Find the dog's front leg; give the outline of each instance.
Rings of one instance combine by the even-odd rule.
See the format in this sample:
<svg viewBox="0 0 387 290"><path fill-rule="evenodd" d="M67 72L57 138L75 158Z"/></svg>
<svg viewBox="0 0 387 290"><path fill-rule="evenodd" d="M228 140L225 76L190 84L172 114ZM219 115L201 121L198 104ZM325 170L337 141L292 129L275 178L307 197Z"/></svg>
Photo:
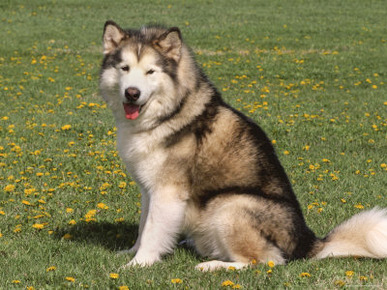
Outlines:
<svg viewBox="0 0 387 290"><path fill-rule="evenodd" d="M139 248L135 256L127 266L132 266L137 265L144 266L148 266L160 260L162 255L172 251L176 243L177 236L180 232L184 217L184 211L186 206L186 202L180 198L182 195L177 188L169 187L151 193L149 197L149 209L145 224L141 234Z"/></svg>
<svg viewBox="0 0 387 290"><path fill-rule="evenodd" d="M140 222L138 232L138 236L135 243L130 249L126 250L119 251L118 254L124 254L128 253L131 254L135 254L138 250L140 246L142 233L144 228L148 213L149 209L149 194L146 190L142 189L141 192L141 211Z"/></svg>

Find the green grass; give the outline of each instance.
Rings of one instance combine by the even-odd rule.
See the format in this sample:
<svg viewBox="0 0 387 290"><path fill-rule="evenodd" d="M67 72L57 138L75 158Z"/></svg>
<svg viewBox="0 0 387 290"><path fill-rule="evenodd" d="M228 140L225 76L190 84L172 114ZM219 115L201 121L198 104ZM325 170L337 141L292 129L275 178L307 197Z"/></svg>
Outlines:
<svg viewBox="0 0 387 290"><path fill-rule="evenodd" d="M139 190L125 171L115 149L115 131L113 118L98 94L98 77L102 54L101 38L104 21L111 18L123 26L138 27L146 23L157 22L180 27L186 40L192 47L199 62L229 103L256 120L276 143L276 150L293 183L309 226L320 236L324 236L334 225L356 213L377 206L386 207L387 169L387 85L387 14L384 1L158 1L88 1L83 4L78 1L7 1L1 2L0 64L0 288L116 288L125 285L133 289L148 288L169 288L218 289L228 280L244 289L286 288L387 287L386 260L358 259L354 258L298 261L285 266L262 265L243 271L221 271L213 273L200 273L193 266L204 259L181 247L151 268L119 270L131 257L115 255L117 249L131 246L135 239L140 207ZM110 273L119 273L119 278L111 278Z"/></svg>

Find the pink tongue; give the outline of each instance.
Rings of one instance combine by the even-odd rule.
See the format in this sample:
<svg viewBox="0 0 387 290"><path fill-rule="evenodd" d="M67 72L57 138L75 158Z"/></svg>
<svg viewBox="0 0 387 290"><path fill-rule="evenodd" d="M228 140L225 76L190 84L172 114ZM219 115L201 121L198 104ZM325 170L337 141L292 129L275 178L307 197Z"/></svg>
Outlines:
<svg viewBox="0 0 387 290"><path fill-rule="evenodd" d="M126 115L126 118L129 119L133 120L137 118L139 115L140 106L132 104L125 104L125 103L123 104Z"/></svg>

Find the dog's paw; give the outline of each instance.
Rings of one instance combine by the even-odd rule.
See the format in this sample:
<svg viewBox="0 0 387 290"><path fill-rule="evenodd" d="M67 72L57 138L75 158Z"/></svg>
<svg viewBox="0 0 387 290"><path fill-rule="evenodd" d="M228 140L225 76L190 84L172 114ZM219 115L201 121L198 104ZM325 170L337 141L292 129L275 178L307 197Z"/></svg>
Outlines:
<svg viewBox="0 0 387 290"><path fill-rule="evenodd" d="M148 267L161 260L160 259L159 257L139 257L135 256L130 262L122 267L123 269L127 268L139 266L140 267Z"/></svg>
<svg viewBox="0 0 387 290"><path fill-rule="evenodd" d="M249 265L248 263L240 262L227 262L219 261L213 260L215 261L210 261L201 263L196 266L195 269L203 272L214 271L222 269L229 270L242 269L248 266Z"/></svg>
<svg viewBox="0 0 387 290"><path fill-rule="evenodd" d="M117 254L118 255L133 254L135 254L138 250L139 246L137 245L135 245L129 249L123 250L118 251Z"/></svg>

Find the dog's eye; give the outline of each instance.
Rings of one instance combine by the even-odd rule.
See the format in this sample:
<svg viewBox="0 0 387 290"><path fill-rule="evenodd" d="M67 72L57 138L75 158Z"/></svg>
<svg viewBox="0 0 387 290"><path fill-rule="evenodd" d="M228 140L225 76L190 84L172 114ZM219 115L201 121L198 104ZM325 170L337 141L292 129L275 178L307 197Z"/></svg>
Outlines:
<svg viewBox="0 0 387 290"><path fill-rule="evenodd" d="M121 67L121 70L125 72L128 72L130 70L129 66L126 65L126 66Z"/></svg>
<svg viewBox="0 0 387 290"><path fill-rule="evenodd" d="M149 69L151 70L148 70L146 74L149 75L153 74L155 71L153 69Z"/></svg>

